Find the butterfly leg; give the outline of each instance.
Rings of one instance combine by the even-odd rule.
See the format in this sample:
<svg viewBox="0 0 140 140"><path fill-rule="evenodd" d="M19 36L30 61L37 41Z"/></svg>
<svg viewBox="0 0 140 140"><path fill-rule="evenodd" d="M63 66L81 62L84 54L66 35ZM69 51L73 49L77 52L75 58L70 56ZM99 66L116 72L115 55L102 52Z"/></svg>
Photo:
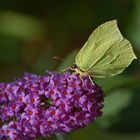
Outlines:
<svg viewBox="0 0 140 140"><path fill-rule="evenodd" d="M84 82L81 75L79 75L79 77L82 82L82 86L84 87Z"/></svg>
<svg viewBox="0 0 140 140"><path fill-rule="evenodd" d="M91 83L94 85L94 83L91 77L89 76L88 76ZM84 82L81 75L80 74L80 78L82 82L83 87L84 86Z"/></svg>
<svg viewBox="0 0 140 140"><path fill-rule="evenodd" d="M79 74L79 77L82 83L82 86L84 86L84 82L82 76L84 75L80 75L78 72L74 71L76 72L73 72L73 74Z"/></svg>
<svg viewBox="0 0 140 140"><path fill-rule="evenodd" d="M94 85L94 83L92 79L89 75L85 74L79 76L83 84L84 87L84 82L82 78L82 76L88 76L89 79L92 84Z"/></svg>
<svg viewBox="0 0 140 140"><path fill-rule="evenodd" d="M88 75L89 79L94 86L94 84L92 78L89 76Z"/></svg>

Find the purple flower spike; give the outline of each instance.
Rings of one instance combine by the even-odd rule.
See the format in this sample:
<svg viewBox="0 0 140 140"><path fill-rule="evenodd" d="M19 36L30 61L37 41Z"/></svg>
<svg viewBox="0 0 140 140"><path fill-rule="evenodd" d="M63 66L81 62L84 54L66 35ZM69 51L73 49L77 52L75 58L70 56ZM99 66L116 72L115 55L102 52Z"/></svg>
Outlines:
<svg viewBox="0 0 140 140"><path fill-rule="evenodd" d="M102 105L104 95L102 89L96 84L91 82L88 76L82 77L78 74L72 74L68 72L66 73L60 74L53 72L49 72L48 76L39 76L32 74L27 73L21 78L11 83L3 84L2 82L0 85L0 139L22 140L35 139L41 136L48 136L52 134L63 133L80 128L82 128L91 123L95 121L94 120L102 115L103 103Z"/></svg>

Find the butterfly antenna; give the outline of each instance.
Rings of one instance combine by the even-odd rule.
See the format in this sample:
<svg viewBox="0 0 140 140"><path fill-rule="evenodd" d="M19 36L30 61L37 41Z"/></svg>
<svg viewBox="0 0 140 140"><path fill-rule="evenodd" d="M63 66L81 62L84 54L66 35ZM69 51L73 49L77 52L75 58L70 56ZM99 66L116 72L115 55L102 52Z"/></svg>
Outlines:
<svg viewBox="0 0 140 140"><path fill-rule="evenodd" d="M62 58L56 56L52 58L55 60L64 61Z"/></svg>
<svg viewBox="0 0 140 140"><path fill-rule="evenodd" d="M54 57L53 58L53 59L61 61L65 61L61 58L56 56ZM64 72L70 69L72 67L70 66L65 69L61 70L61 72Z"/></svg>

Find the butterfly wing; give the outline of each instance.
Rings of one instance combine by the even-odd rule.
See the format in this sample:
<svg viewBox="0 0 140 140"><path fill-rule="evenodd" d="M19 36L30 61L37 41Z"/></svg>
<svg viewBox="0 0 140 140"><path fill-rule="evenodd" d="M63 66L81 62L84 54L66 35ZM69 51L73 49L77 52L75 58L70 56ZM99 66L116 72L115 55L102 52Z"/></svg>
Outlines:
<svg viewBox="0 0 140 140"><path fill-rule="evenodd" d="M101 25L94 31L93 32L86 43L84 45L77 55L75 60L78 67L83 71L87 72L90 76L95 77L101 77L99 78L105 77L109 77L120 73L130 64L132 60L136 58L130 43L128 40L124 39L119 30L117 26L117 21L115 20L104 23L104 24Z"/></svg>
<svg viewBox="0 0 140 140"><path fill-rule="evenodd" d="M102 58L92 67L88 70L89 75L96 77L101 77L101 78L113 76L120 73L131 63L134 58L136 58L134 53L133 52L131 45L129 41L125 39L124 39L120 41L119 41L112 45L112 47L108 50L106 52Z"/></svg>

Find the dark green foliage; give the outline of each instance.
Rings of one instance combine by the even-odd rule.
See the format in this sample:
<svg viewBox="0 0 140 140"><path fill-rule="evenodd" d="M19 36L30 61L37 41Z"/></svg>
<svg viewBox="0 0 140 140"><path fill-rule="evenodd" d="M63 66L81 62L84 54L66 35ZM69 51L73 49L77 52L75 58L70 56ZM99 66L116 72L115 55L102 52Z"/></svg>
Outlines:
<svg viewBox="0 0 140 140"><path fill-rule="evenodd" d="M0 3L0 73L0 81L12 81L14 77L22 76L25 71L30 72L34 72L38 74L44 74L46 70L54 70L61 71L73 63L77 50L81 48L91 33L97 26L106 21L114 19L118 20L119 27L125 37L131 42L138 59L133 62L121 75L112 78L104 79L97 79L97 82L102 86L106 93L104 113L103 117L97 120L96 124L88 126L88 127L74 132L68 135L68 139L75 140L89 140L94 139L103 140L105 139L112 140L139 140L140 138L140 72L140 65L139 61L140 49L140 23L139 19L140 15L140 0L118 0L114 1L110 0L76 0L67 1L63 0L59 1L35 0L26 0L22 1L16 0L1 0ZM53 57L57 57L60 59L53 59ZM54 137L47 139L56 139Z"/></svg>

